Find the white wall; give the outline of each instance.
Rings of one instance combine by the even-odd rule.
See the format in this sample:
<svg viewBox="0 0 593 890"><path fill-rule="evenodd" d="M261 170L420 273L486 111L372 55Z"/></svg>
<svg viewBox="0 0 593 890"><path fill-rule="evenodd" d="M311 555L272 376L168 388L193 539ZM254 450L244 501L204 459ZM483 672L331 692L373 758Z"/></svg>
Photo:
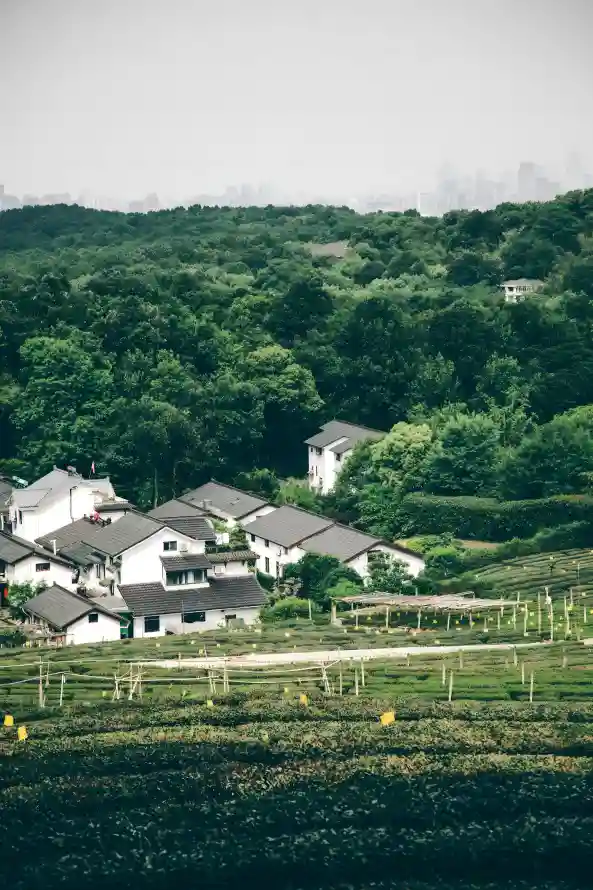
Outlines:
<svg viewBox="0 0 593 890"><path fill-rule="evenodd" d="M57 495L50 495L35 508L19 510L18 506L11 507L11 512L14 525L14 533L27 540L33 541L92 513L94 509L94 499L92 490L76 485L76 480L72 480L72 490L67 489ZM19 517L22 513L22 524Z"/></svg>
<svg viewBox="0 0 593 890"><path fill-rule="evenodd" d="M248 540L248 548L258 554L256 566L259 571L272 575L274 577L280 577L282 567L289 563L296 562L305 554L299 547L285 548L269 540L267 548L263 538L254 535L255 541L252 540L252 536L247 525L246 529ZM267 556L269 560L269 570L266 572L265 560Z"/></svg>
<svg viewBox="0 0 593 890"><path fill-rule="evenodd" d="M208 569L208 577L235 576L243 576L249 573L249 567L246 561L244 565L242 561L237 560L233 560L226 563L215 564L212 569Z"/></svg>
<svg viewBox="0 0 593 890"><path fill-rule="evenodd" d="M397 560L405 564L406 568L413 577L417 577L425 566L425 562L421 557L405 553L394 547L380 544L373 548L373 550L385 553L393 559Z"/></svg>
<svg viewBox="0 0 593 890"><path fill-rule="evenodd" d="M94 623L89 622L89 616L86 615L70 625L66 630L66 640L67 644L79 645L93 643L118 640L120 639L120 621L118 617L112 618L101 612L97 612L98 617L98 621Z"/></svg>
<svg viewBox="0 0 593 890"><path fill-rule="evenodd" d="M230 528L238 524L245 526L257 519L267 515L277 509L274 505L267 505L263 506L241 518L239 522L229 519L227 522Z"/></svg>
<svg viewBox="0 0 593 890"><path fill-rule="evenodd" d="M163 568L160 557L172 557L194 553L205 553L205 542L192 539L187 536L168 528L163 528L150 537L125 551L122 555L122 562L119 585L136 584L163 581L164 577ZM163 541L177 541L177 551L165 551L163 547ZM182 552L179 547L183 544L187 544L187 551Z"/></svg>
<svg viewBox="0 0 593 890"><path fill-rule="evenodd" d="M336 454L330 449L339 443L345 441L345 436L337 439L322 449L321 455L317 455L317 449L313 446L309 446L309 484L312 489L320 489L323 494L326 494L333 489L338 475L346 458L352 452L350 450L342 454L339 461Z"/></svg>
<svg viewBox="0 0 593 890"><path fill-rule="evenodd" d="M247 624L252 624L259 620L260 608L240 608L222 610L206 610L206 620L202 622L186 623L182 624L180 612L160 616L160 628L158 632L144 633L144 617L134 617L134 638L150 638L164 636L166 629L176 634L185 633L195 633L208 630L212 630L225 625L225 615L235 615L238 619L242 619Z"/></svg>
<svg viewBox="0 0 593 890"><path fill-rule="evenodd" d="M37 584L43 582L49 586L57 584L69 590L74 590L76 586L72 584L73 569L69 567L53 562L48 552L47 557L33 555L18 562L13 566L7 566L7 578L9 582ZM36 564L50 562L50 570L37 572Z"/></svg>
<svg viewBox="0 0 593 890"><path fill-rule="evenodd" d="M131 511L129 510L110 510L102 513L100 504L96 508L96 509L102 519L110 519L112 523L117 521Z"/></svg>

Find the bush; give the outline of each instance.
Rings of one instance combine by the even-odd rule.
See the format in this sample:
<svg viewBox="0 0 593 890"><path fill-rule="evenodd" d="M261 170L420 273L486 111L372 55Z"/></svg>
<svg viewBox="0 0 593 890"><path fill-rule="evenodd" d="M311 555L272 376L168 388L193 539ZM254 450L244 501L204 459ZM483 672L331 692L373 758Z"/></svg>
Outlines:
<svg viewBox="0 0 593 890"><path fill-rule="evenodd" d="M299 617L309 617L309 600L291 596L276 601L273 605L266 608L263 613L263 618L269 620L282 620ZM319 608L315 603L311 603L312 612L318 612Z"/></svg>
<svg viewBox="0 0 593 890"><path fill-rule="evenodd" d="M540 531L574 523L586 523L593 531L593 498L586 495L562 495L549 498L519 501L501 501L491 498L439 496L414 493L403 498L397 513L397 519L400 536L449 533L460 538L494 541L507 541L514 538L523 539L531 537Z"/></svg>
<svg viewBox="0 0 593 890"><path fill-rule="evenodd" d="M256 574L257 580L261 587L265 590L269 592L273 591L276 585L276 581L274 577L262 572L257 569Z"/></svg>

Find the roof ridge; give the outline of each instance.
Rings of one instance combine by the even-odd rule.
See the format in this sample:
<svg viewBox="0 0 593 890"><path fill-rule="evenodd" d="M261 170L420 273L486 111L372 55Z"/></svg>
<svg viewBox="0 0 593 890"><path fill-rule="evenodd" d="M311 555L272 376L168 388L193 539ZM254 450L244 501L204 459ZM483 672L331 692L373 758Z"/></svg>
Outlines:
<svg viewBox="0 0 593 890"><path fill-rule="evenodd" d="M265 501L266 503L270 503L258 495L251 492L226 483L220 482L214 478L210 478L209 482L204 483L196 488L200 488L211 483L213 483L221 487L234 491L238 492L241 494L256 498Z"/></svg>
<svg viewBox="0 0 593 890"><path fill-rule="evenodd" d="M340 420L335 418L328 423L339 423L343 425L355 428L366 430L373 432L380 433L387 435L386 431L373 428L369 427L365 425L348 421Z"/></svg>

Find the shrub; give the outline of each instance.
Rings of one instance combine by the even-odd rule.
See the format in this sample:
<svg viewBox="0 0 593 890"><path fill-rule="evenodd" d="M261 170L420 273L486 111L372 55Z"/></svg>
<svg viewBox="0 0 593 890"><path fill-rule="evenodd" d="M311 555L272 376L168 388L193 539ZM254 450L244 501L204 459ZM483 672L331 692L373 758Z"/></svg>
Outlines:
<svg viewBox="0 0 593 890"><path fill-rule="evenodd" d="M261 572L257 569L256 574L257 580L261 587L265 590L269 592L273 591L275 587L276 581L274 577L265 573Z"/></svg>
<svg viewBox="0 0 593 890"><path fill-rule="evenodd" d="M293 596L289 596L279 600L273 605L266 608L263 613L263 618L269 620L282 620L299 617L309 617L309 601L304 599ZM319 608L315 603L311 603L312 612L318 612Z"/></svg>

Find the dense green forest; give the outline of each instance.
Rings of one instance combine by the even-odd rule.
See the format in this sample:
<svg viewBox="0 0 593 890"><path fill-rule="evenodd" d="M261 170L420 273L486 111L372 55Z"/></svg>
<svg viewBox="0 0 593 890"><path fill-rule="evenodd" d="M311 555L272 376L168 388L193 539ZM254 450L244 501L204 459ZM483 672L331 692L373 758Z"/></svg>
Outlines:
<svg viewBox="0 0 593 890"><path fill-rule="evenodd" d="M30 478L55 465L73 464L85 473L94 459L98 474L110 474L119 493L144 506L153 500L155 479L160 500L214 476L223 481L263 486L275 476L303 476L307 469L303 440L324 421L337 417L384 430L399 424L385 441L358 448L340 488L326 508L365 527L374 527L409 492L519 499L587 491L593 460L593 190L573 192L547 204L503 205L489 212L459 211L434 219L413 212L360 215L345 207L183 208L144 215L94 211L74 206L33 207L0 213L0 471ZM506 305L499 286L503 278L543 278L544 290L516 305ZM349 248L342 258L321 255L310 246L348 240ZM397 533L396 521L383 530Z"/></svg>

